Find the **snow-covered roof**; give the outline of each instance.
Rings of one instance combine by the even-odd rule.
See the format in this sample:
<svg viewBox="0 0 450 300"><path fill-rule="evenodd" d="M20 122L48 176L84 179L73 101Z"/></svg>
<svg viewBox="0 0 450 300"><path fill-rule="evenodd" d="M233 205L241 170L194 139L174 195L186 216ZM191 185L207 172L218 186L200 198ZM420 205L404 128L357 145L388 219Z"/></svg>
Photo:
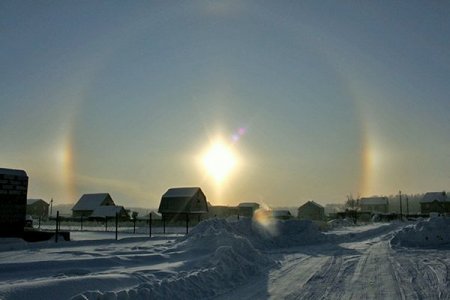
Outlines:
<svg viewBox="0 0 450 300"><path fill-rule="evenodd" d="M430 203L434 201L443 202L450 201L450 200L445 192L427 192L420 201L420 203Z"/></svg>
<svg viewBox="0 0 450 300"><path fill-rule="evenodd" d="M388 205L388 199L385 197L368 197L366 198L361 198L360 201L360 205Z"/></svg>
<svg viewBox="0 0 450 300"><path fill-rule="evenodd" d="M0 168L0 174L5 175L9 175L18 176L27 177L27 175L25 171L23 170L12 169Z"/></svg>
<svg viewBox="0 0 450 300"><path fill-rule="evenodd" d="M96 193L94 194L86 194L82 195L82 196L72 209L73 210L94 210L101 205L104 200L111 196L107 193Z"/></svg>
<svg viewBox="0 0 450 300"><path fill-rule="evenodd" d="M115 217L117 212L119 215L124 209L124 207L122 206L117 206L113 205L115 206L100 206L95 209L92 214L91 217Z"/></svg>
<svg viewBox="0 0 450 300"><path fill-rule="evenodd" d="M168 190L166 192L162 197L166 198L175 197L191 197L195 195L199 190L202 190L198 187L182 187L178 188L171 188Z"/></svg>

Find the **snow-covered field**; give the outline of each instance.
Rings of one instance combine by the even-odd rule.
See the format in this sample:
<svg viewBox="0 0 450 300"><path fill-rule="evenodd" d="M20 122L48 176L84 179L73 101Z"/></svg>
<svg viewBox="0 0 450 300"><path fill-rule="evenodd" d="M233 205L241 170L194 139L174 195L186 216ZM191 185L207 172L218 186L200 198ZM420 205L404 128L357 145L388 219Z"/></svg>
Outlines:
<svg viewBox="0 0 450 300"><path fill-rule="evenodd" d="M90 232L79 232L73 235L74 241L56 244L52 241L32 244L10 239L0 239L0 299L245 299L450 299L450 218L434 218L411 223L374 224L363 226L338 227L324 234L311 222L294 220L277 222L269 220L254 222L250 220L230 221L215 219L204 221L191 230L188 235L159 235L149 238L144 235L122 235L120 241L114 241L114 233Z"/></svg>

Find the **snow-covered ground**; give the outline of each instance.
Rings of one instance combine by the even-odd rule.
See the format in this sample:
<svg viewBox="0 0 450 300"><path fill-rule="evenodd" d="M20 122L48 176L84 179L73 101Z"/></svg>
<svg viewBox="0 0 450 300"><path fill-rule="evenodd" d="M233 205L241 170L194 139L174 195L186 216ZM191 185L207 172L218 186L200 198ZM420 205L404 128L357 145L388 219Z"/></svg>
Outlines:
<svg viewBox="0 0 450 300"><path fill-rule="evenodd" d="M250 220L230 221L215 219L204 221L191 230L188 235L159 235L149 238L144 235L122 235L121 240L115 241L113 233L95 232L79 232L73 235L74 241L55 244L54 241L31 243L10 239L0 239L0 299L245 299L450 299L450 256L450 218L435 218L411 223L374 224L362 226L338 227L323 234L312 222L293 220L276 222L269 220L254 222Z"/></svg>

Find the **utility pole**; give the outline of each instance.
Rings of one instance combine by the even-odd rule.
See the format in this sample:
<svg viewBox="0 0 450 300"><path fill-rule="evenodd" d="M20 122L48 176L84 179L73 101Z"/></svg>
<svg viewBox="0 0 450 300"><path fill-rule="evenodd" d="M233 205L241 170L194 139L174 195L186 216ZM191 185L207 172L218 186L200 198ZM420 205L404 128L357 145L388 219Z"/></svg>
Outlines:
<svg viewBox="0 0 450 300"><path fill-rule="evenodd" d="M50 217L52 217L52 210L53 198L51 198L50 205Z"/></svg>
<svg viewBox="0 0 450 300"><path fill-rule="evenodd" d="M402 198L401 191L399 191L399 195L400 207L400 220L404 219L402 217Z"/></svg>

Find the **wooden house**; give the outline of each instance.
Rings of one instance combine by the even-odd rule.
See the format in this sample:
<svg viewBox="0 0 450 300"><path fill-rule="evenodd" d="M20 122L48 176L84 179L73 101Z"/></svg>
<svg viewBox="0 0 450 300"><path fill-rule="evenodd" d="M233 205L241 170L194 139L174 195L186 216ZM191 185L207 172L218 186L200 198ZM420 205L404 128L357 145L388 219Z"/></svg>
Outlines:
<svg viewBox="0 0 450 300"><path fill-rule="evenodd" d="M259 209L260 208L260 204L259 203L251 202L243 202L245 203L240 203L238 206L238 212L239 216L250 217L250 218L254 216L255 211Z"/></svg>
<svg viewBox="0 0 450 300"><path fill-rule="evenodd" d="M299 219L308 220L316 220L320 221L325 220L325 212L324 207L317 203L313 201L309 201L304 204L298 208L298 217Z"/></svg>
<svg viewBox="0 0 450 300"><path fill-rule="evenodd" d="M204 214L208 213L207 199L200 187L181 187L179 188L171 188L162 195L158 211L165 220L183 220L192 216L199 218Z"/></svg>
<svg viewBox="0 0 450 300"><path fill-rule="evenodd" d="M426 214L433 213L446 214L450 214L450 200L447 194L444 190L443 192L430 192L426 193L420 201L421 213Z"/></svg>
<svg viewBox="0 0 450 300"><path fill-rule="evenodd" d="M389 204L388 199L387 197L369 197L365 198L361 198L359 202L360 211L362 212L379 213L388 213Z"/></svg>
<svg viewBox="0 0 450 300"><path fill-rule="evenodd" d="M49 212L49 204L42 199L27 199L27 204L26 213L34 218L39 218L44 219L48 218Z"/></svg>
<svg viewBox="0 0 450 300"><path fill-rule="evenodd" d="M72 213L73 217L87 217L91 216L95 209L101 206L115 206L115 204L111 197L108 193L97 193L93 194L84 194L77 202L72 209Z"/></svg>

